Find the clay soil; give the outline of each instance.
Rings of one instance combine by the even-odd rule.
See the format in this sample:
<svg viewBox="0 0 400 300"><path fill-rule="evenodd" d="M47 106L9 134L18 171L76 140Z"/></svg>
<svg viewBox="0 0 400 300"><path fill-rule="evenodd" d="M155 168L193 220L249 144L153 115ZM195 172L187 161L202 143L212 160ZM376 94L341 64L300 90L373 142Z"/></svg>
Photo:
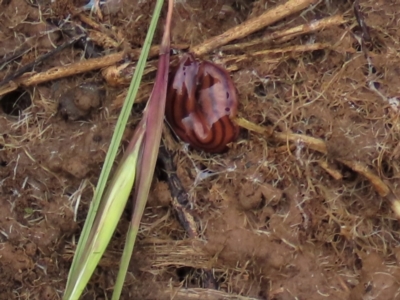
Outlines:
<svg viewBox="0 0 400 300"><path fill-rule="evenodd" d="M399 83L400 69L400 2L387 0L360 0L360 11L366 26L360 26L355 17L352 1L323 1L253 34L207 53L203 58L220 63L231 72L240 100L239 117L282 134L298 134L297 138L284 141L243 128L237 141L223 154L209 154L196 151L177 141L171 143L176 173L190 201L187 211L195 217L201 235L192 239L178 220L172 201L167 177L158 166L121 299L316 299L400 299L400 229L398 217L393 210L400 176L400 87ZM71 262L131 75L132 68L123 81L111 83L100 69L20 89L0 97L0 299L61 299ZM0 8L0 80L75 36L82 35L82 39L41 62L27 72L41 72L54 67L142 47L155 1L108 0L110 7L103 7L103 20L87 11L80 14L76 11L85 1L1 0ZM207 1L176 1L172 36L173 58L179 57L181 52L285 2L281 0L233 0ZM131 211L128 205L110 245L81 299L109 299L113 288ZM263 42L247 47L242 44L276 32L335 15L342 16L345 22L289 38ZM141 100L148 99L157 60L155 56L149 62L140 94ZM135 104L124 139L125 146L142 114L143 103ZM303 137L314 137L326 145L326 151L317 151ZM153 44L159 44L166 12L165 6ZM267 49L279 49L273 53L253 54ZM128 55L117 66L135 60ZM309 45L322 44L319 49L306 50ZM380 184L390 188L387 193L379 189ZM103 25L98 28L86 20Z"/></svg>

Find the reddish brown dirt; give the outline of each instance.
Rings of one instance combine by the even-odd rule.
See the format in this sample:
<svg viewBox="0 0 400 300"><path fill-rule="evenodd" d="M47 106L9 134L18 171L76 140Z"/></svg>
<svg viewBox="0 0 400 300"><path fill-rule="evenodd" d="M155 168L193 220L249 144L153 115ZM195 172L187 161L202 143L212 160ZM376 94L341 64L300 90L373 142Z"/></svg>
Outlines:
<svg viewBox="0 0 400 300"><path fill-rule="evenodd" d="M154 183L121 299L317 299L400 299L400 244L399 223L387 199L380 196L367 179L340 163L339 159L362 163L392 187L393 193L398 195L400 144L399 110L400 38L400 4L387 0L360 0L360 6L372 40L368 48L374 72L368 76L368 63L354 35L362 35L349 1L325 1L301 14L296 14L236 43L250 41L259 36L336 14L344 14L348 23L294 38L284 43L269 43L232 51L215 51L203 58L215 61L226 61L237 88L240 100L239 116L260 125L273 125L276 131L287 131L319 138L326 142L328 154L324 155L309 149L302 141L284 144L244 130L226 154L211 155L185 149L182 144L176 144L177 173L189 196L193 213L199 220L201 240L189 239L173 213L170 191L164 177L155 178ZM118 116L117 95L128 87L110 87L105 84L99 71L39 85L29 89L18 101L16 92L0 98L0 299L61 299L77 242ZM83 1L37 1L39 6L29 5L30 1L4 0L0 3L0 58L21 48L27 51L7 65L0 65L0 80L67 39L49 21L63 21ZM233 1L207 1L188 0L176 2L172 43L195 45L265 11L284 0ZM115 2L116 12L104 13L104 21L123 47L141 48L155 1L111 1ZM129 218L128 208L108 249L81 299L106 299L110 297L115 279ZM36 67L35 72L81 60L84 54L80 47L69 47ZM326 42L330 48L311 52L295 52L276 55L252 56L253 51ZM212 270L219 285L219 292L202 288L201 269ZM143 109L142 104L135 106L124 140L130 137ZM320 165L325 162L342 177L335 179ZM161 24L153 44L159 43L162 32ZM377 82L378 93L371 87L370 82ZM155 73L150 73L145 80L152 82ZM68 20L79 24L74 13Z"/></svg>

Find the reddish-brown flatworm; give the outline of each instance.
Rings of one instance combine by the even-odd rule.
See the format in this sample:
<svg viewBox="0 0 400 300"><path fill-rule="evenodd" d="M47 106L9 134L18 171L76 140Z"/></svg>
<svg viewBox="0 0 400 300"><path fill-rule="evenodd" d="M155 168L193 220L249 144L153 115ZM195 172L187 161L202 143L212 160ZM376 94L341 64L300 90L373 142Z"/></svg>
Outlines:
<svg viewBox="0 0 400 300"><path fill-rule="evenodd" d="M192 54L185 54L176 69L171 73L169 83L166 107L166 118L172 129L183 141L188 143L196 149L216 153L224 151L227 144L233 141L237 138L239 131L239 127L231 120L236 116L237 112L238 101L236 91L228 72L221 67L208 61L197 62Z"/></svg>

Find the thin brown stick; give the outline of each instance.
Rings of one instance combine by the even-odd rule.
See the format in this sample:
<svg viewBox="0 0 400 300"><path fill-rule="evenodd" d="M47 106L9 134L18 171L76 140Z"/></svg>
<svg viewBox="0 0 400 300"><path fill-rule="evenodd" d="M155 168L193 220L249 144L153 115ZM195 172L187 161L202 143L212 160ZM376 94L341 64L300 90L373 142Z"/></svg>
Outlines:
<svg viewBox="0 0 400 300"><path fill-rule="evenodd" d="M222 291L218 291L210 289L191 288L183 289L179 288L175 290L168 289L164 291L164 295L171 297L171 299L180 300L184 300L182 299L188 300L192 299L195 300L200 299L217 300L221 299L232 300L258 300L259 298L248 297L244 296L236 295Z"/></svg>
<svg viewBox="0 0 400 300"><path fill-rule="evenodd" d="M235 62L242 61L248 59L252 57L261 56L265 56L273 54L292 52L300 52L315 51L317 50L330 48L333 46L332 45L325 43L313 43L315 44L297 45L290 46L283 48L270 49L266 50L258 51L247 54L241 55L229 56L225 58L221 59L221 62L225 63L229 61L237 61ZM275 62L271 61L270 63L278 63L277 59Z"/></svg>
<svg viewBox="0 0 400 300"><path fill-rule="evenodd" d="M70 46L84 36L82 35L73 38L63 44L52 50L36 58L34 61L23 66L20 69L13 73L8 76L1 81L0 82L0 87L5 85L9 82L17 78L23 74L23 73L31 71L33 68L52 56L58 53L64 49Z"/></svg>
<svg viewBox="0 0 400 300"><path fill-rule="evenodd" d="M200 235L198 231L196 221L193 215L188 211L189 201L187 193L183 187L181 182L179 178L176 173L176 167L173 162L172 154L166 147L163 143L159 150L159 155L158 157L163 164L163 168L165 173L167 177L167 181L172 197L172 205L176 213L181 224L187 233L190 238L199 238Z"/></svg>
<svg viewBox="0 0 400 300"><path fill-rule="evenodd" d="M245 37L249 35L290 15L300 11L312 4L316 4L317 0L289 0L289 1L270 10L255 18L253 18L243 23L228 30L222 34L211 38L202 43L201 44L190 49L191 52L198 56L203 55L232 41L238 39Z"/></svg>
<svg viewBox="0 0 400 300"><path fill-rule="evenodd" d="M117 41L100 31L94 30L87 30L88 38L95 43L95 44L100 46L104 49L111 49L118 48L120 45Z"/></svg>
<svg viewBox="0 0 400 300"><path fill-rule="evenodd" d="M300 134L286 133L274 132L272 128L258 125L251 122L243 118L236 118L234 121L241 127L254 132L265 135L280 142L289 142L287 141L298 143L302 143L306 144L308 148L312 149L324 154L327 154L327 148L325 142L319 139Z"/></svg>
<svg viewBox="0 0 400 300"><path fill-rule="evenodd" d="M271 36L266 36L265 38L267 42L272 41L276 43L282 43L286 42L291 39L295 38L297 36L311 33L331 27L340 25L349 21L345 20L343 15L337 15L329 17L323 19L314 21L307 24L302 25L292 28L290 28L281 32L276 32L276 34L271 34Z"/></svg>
<svg viewBox="0 0 400 300"><path fill-rule="evenodd" d="M105 27L96 22L88 16L83 13L81 13L77 14L77 16L80 20L81 21L85 23L91 27L99 31L101 31L105 30Z"/></svg>
<svg viewBox="0 0 400 300"><path fill-rule="evenodd" d="M107 36L102 38L103 39L109 40L110 44L119 46L120 43L122 43L121 39L118 39L117 33L101 24L100 24L85 14L81 13L77 15L81 22L86 24L88 25L97 31L97 32L92 34L104 36ZM88 32L92 31L94 30L88 30Z"/></svg>
<svg viewBox="0 0 400 300"><path fill-rule="evenodd" d="M138 59L142 49L135 49L127 52L123 51L116 53L110 54L106 56L89 59L77 62L64 66L55 67L48 70L29 77L30 73L24 73L18 80L12 81L0 88L0 96L4 95L15 90L21 85L27 87L62 78L108 67L112 66L125 58L123 57L128 57L132 60L136 60ZM158 56L160 49L159 45L150 47L149 58ZM170 46L173 48L180 49L187 48L188 45L180 44Z"/></svg>
<svg viewBox="0 0 400 300"><path fill-rule="evenodd" d="M392 192L387 197L387 198L391 203L392 209L395 213L395 214L399 219L400 217L400 197L399 197Z"/></svg>
<svg viewBox="0 0 400 300"><path fill-rule="evenodd" d="M336 180L340 180L343 179L343 175L337 170L333 168L333 167L329 165L327 161L322 160L317 163L320 165L321 169L322 168L330 175Z"/></svg>
<svg viewBox="0 0 400 300"><path fill-rule="evenodd" d="M300 134L286 133L274 132L271 138L281 142L288 142L288 141L296 143L300 143L304 144L309 148L324 154L327 154L327 148L325 142L319 139Z"/></svg>
<svg viewBox="0 0 400 300"><path fill-rule="evenodd" d="M15 50L13 54L10 53L5 55L1 60L0 58L0 70L2 70L6 65L25 54L29 51L30 51L30 48L22 47L18 48L20 49Z"/></svg>
<svg viewBox="0 0 400 300"><path fill-rule="evenodd" d="M390 190L388 186L375 174L370 170L367 166L360 162L351 161L338 158L336 158L336 160L342 163L350 168L354 171L360 174L361 174L369 180L379 194L383 197L387 196L390 192Z"/></svg>
<svg viewBox="0 0 400 300"><path fill-rule="evenodd" d="M301 25L291 28L283 30L273 32L263 37L252 40L248 42L241 43L237 43L221 47L222 51L236 50L254 46L263 43L274 41L277 43L285 42L297 36L307 34L330 27L337 25L340 25L346 22L343 15L337 15L329 17L323 19L314 21L310 23Z"/></svg>
<svg viewBox="0 0 400 300"><path fill-rule="evenodd" d="M327 155L328 151L327 146L323 140L299 134L273 132L272 128L257 125L251 122L241 118L239 118L234 120L238 125L250 131L253 131L261 134L265 134L272 139L284 143L292 142L297 143L301 143L311 149ZM387 184L366 165L364 163L357 161L350 161L335 157L335 159L339 162L347 166L367 179L371 184L380 196L382 196L390 202L393 210L398 218L400 218L400 200L393 192L389 184Z"/></svg>
<svg viewBox="0 0 400 300"><path fill-rule="evenodd" d="M354 13L357 21L361 28L363 33L362 36L363 40L366 42L370 42L371 40L371 38L368 27L365 22L364 19L364 18L361 12L359 4L359 0L355 0L354 5Z"/></svg>
<svg viewBox="0 0 400 300"><path fill-rule="evenodd" d="M123 51L103 57L100 57L79 62L75 63L62 67L55 67L48 70L44 72L34 75L28 79L20 83L25 86L30 86L57 79L70 76L103 68L116 63L124 58L125 54Z"/></svg>
<svg viewBox="0 0 400 300"><path fill-rule="evenodd" d="M24 76L18 80L16 80L5 85L0 89L0 96L17 89L21 85L27 87L54 80L95 70L111 66L119 62L126 56L130 56L132 60L137 60L142 49L136 49L129 52L129 55L123 51L107 55L108 56L94 58L77 62L64 66L55 67L43 72L34 75L28 78ZM150 50L149 57L153 57L159 54L159 46L153 46ZM29 75L25 73L24 75Z"/></svg>
<svg viewBox="0 0 400 300"><path fill-rule="evenodd" d="M268 137L270 137L273 133L273 132L272 128L262 126L255 124L251 122L246 119L242 118L236 118L234 121L241 127L246 129L250 131L256 132L260 134L264 134Z"/></svg>
<svg viewBox="0 0 400 300"><path fill-rule="evenodd" d="M35 85L49 81L58 79L94 70L106 67L114 64L122 60L125 55L124 51L113 54L111 54L105 57L100 57L74 63L66 66L56 67L50 69L44 72L39 73L32 76L28 78L21 78L5 85L0 89L0 96L17 89L21 85L26 87Z"/></svg>

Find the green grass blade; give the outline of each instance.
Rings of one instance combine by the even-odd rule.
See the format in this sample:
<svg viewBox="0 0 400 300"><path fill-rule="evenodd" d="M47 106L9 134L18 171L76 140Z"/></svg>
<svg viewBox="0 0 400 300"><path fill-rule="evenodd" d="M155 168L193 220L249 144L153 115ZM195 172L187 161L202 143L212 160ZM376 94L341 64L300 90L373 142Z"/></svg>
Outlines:
<svg viewBox="0 0 400 300"><path fill-rule="evenodd" d="M167 91L170 54L170 26L173 8L173 0L169 0L167 22L160 50L160 55L157 74L153 90L145 109L142 121L146 122L146 129L143 150L137 171L138 179L135 184L135 188L134 201L135 205L131 223L129 227L120 267L113 293L112 300L119 300L131 256L133 251L140 223L146 204L155 168L161 139Z"/></svg>
<svg viewBox="0 0 400 300"><path fill-rule="evenodd" d="M88 215L82 231L69 274L66 289L66 291L71 290L76 283L77 279L77 275L81 266L78 262L82 262L82 257L85 251L87 251L87 240L91 231L92 227L106 184L122 138L123 133L137 93L143 73L151 44L159 17L163 1L164 0L158 0L143 47L142 51L135 70L126 100L121 111L106 157L93 199L89 209ZM64 296L64 299L72 299ZM133 168L131 172L135 172Z"/></svg>
<svg viewBox="0 0 400 300"><path fill-rule="evenodd" d="M121 258L121 262L116 282L115 282L113 294L111 300L116 300L120 299L120 297L124 283L129 264L129 262L131 258L134 247L134 245L138 231L138 228L132 228L132 222L129 226L126 238L126 242L124 248L123 254Z"/></svg>
<svg viewBox="0 0 400 300"><path fill-rule="evenodd" d="M128 154L118 168L99 208L99 213L95 218L91 233L88 238L86 251L83 252L79 262L80 267L77 271L76 280L69 290L66 290L65 299L78 299L82 293L106 249L118 223L125 207L135 179L136 172L133 171L136 167L144 135L144 129L136 142L132 152Z"/></svg>

